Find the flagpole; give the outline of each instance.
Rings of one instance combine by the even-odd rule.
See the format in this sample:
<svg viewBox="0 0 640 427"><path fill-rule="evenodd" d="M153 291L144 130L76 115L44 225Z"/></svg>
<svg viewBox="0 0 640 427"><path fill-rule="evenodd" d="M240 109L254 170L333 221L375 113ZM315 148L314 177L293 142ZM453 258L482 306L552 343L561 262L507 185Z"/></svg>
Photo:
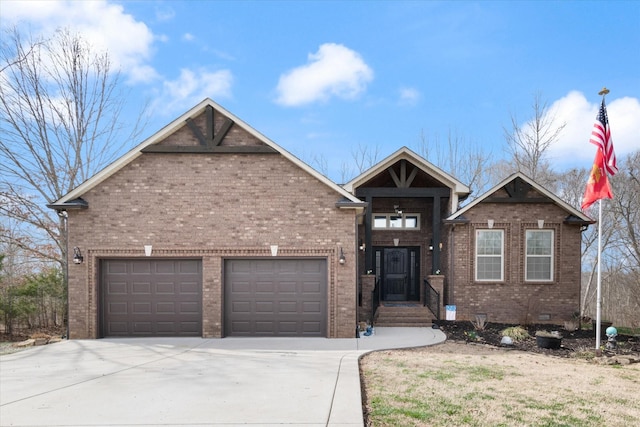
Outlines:
<svg viewBox="0 0 640 427"><path fill-rule="evenodd" d="M599 201L598 228L597 259L597 279L596 324L595 328L596 330L596 344L595 349L597 354L600 350L601 338L601 267L601 246L602 224L602 198Z"/></svg>
<svg viewBox="0 0 640 427"><path fill-rule="evenodd" d="M596 345L595 347L596 353L600 353L601 337L601 261L602 241L601 243L602 235L602 199L599 199L598 228L597 260L597 274L596 319ZM604 101L605 96L610 92L606 87L604 87L598 94L602 96ZM604 171L605 175L606 171Z"/></svg>

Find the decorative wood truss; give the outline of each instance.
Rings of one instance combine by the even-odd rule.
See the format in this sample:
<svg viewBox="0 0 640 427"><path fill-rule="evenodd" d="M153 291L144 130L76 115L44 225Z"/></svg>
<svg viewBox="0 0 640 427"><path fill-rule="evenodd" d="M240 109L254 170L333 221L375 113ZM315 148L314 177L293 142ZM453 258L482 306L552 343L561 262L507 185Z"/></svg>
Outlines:
<svg viewBox="0 0 640 427"><path fill-rule="evenodd" d="M541 196L528 197L529 192L532 190L533 186L519 177L517 177L502 187L507 194L506 196L493 195L485 199L486 202L495 203L553 203L553 200L547 197Z"/></svg>
<svg viewBox="0 0 640 427"><path fill-rule="evenodd" d="M191 118L186 119L186 123L198 141L200 145L186 146L152 145L143 149L142 152L153 153L277 153L277 151L268 145L232 145L226 146L220 145L234 124L233 120L226 118L216 134L214 127L214 110L212 106L205 106L206 126L205 135L202 131Z"/></svg>

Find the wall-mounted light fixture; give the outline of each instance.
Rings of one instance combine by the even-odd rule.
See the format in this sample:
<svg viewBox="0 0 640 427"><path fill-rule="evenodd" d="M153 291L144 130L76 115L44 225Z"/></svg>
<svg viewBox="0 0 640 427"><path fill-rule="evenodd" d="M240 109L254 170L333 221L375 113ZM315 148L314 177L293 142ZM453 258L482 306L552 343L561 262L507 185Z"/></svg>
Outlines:
<svg viewBox="0 0 640 427"><path fill-rule="evenodd" d="M434 248L433 243L433 239L430 240L429 248L428 246L429 251L433 251Z"/></svg>
<svg viewBox="0 0 640 427"><path fill-rule="evenodd" d="M361 239L359 245L359 250L364 251L365 251L366 247L366 245Z"/></svg>
<svg viewBox="0 0 640 427"><path fill-rule="evenodd" d="M83 262L83 257L81 253L81 251L79 247L74 247L74 252L73 263L76 264L82 264Z"/></svg>
<svg viewBox="0 0 640 427"><path fill-rule="evenodd" d="M399 205L394 205L394 208L396 216L401 217L402 217L403 213L403 211L400 207Z"/></svg>
<svg viewBox="0 0 640 427"><path fill-rule="evenodd" d="M342 265L344 265L346 262L346 260L342 247L340 249L339 263Z"/></svg>

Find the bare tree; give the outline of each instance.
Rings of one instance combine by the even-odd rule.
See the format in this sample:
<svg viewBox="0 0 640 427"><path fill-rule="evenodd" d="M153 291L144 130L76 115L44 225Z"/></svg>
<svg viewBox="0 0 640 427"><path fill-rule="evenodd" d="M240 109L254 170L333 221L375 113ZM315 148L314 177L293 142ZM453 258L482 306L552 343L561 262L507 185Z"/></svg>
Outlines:
<svg viewBox="0 0 640 427"><path fill-rule="evenodd" d="M603 316L620 325L640 327L640 149L623 159L618 173L610 178L613 194L613 200L604 200L602 223L598 225L602 230L602 244L601 261L602 281L601 285L603 298L602 302ZM587 313L595 313L595 278L597 250L596 245L597 227L593 227L583 234L583 265L589 268L587 276L583 283L583 311ZM596 217L597 204L590 208L590 216Z"/></svg>
<svg viewBox="0 0 640 427"><path fill-rule="evenodd" d="M358 173L362 173L374 165L379 161L380 152L380 148L378 144L371 146L359 143L357 147L351 151L352 158L354 162L356 169Z"/></svg>
<svg viewBox="0 0 640 427"><path fill-rule="evenodd" d="M472 193L469 201L482 194L490 185L492 176L486 172L490 169L491 153L480 144L468 141L454 130L449 129L446 141L442 142L437 135L430 139L422 130L418 152L429 161L470 187Z"/></svg>
<svg viewBox="0 0 640 427"><path fill-rule="evenodd" d="M535 181L544 186L552 189L555 178L547 158L548 150L559 138L567 123L556 123L556 116L549 108L547 102L542 100L542 95L538 92L534 96L532 107L533 117L522 125L515 114L511 114L511 129L504 128L504 133L509 152L512 158L515 171L521 171Z"/></svg>
<svg viewBox="0 0 640 427"><path fill-rule="evenodd" d="M119 73L112 70L109 56L107 52L96 53L82 37L67 30L60 30L49 39L25 38L15 27L4 35L0 53L0 126L0 216L18 220L22 225L19 235L4 233L0 234L0 241L10 241L41 259L48 259L65 265L64 221L44 206L60 198L115 159L130 142L139 136L142 113L136 117L131 126L121 119L125 97L122 93Z"/></svg>

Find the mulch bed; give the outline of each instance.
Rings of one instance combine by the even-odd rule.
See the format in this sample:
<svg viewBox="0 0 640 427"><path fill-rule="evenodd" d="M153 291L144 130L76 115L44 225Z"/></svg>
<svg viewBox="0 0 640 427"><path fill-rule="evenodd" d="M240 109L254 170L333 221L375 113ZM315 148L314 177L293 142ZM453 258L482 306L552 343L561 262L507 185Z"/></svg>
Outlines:
<svg viewBox="0 0 640 427"><path fill-rule="evenodd" d="M590 329L581 329L571 332L564 330L562 326L545 324L531 324L523 327L528 331L530 337L514 343L511 347L518 350L562 357L578 357L582 354L595 351L595 331ZM476 330L472 323L468 321L439 321L438 325L447 336L448 340L460 342L483 344L496 347L501 346L502 332L506 328L519 325L495 323L486 323L484 330ZM621 355L631 355L640 356L640 336L621 335L616 336L617 345L616 354ZM551 349L539 348L536 342L535 333L540 330L551 331L559 331L563 337L561 347L557 349ZM602 335L600 344L604 346L607 342L607 335Z"/></svg>

